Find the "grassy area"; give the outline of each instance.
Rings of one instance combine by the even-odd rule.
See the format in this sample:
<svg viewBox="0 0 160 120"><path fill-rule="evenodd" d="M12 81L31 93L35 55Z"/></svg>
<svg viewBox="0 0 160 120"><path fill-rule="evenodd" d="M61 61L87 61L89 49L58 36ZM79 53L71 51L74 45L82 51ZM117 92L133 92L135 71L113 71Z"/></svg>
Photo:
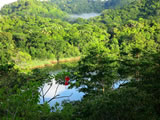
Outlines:
<svg viewBox="0 0 160 120"><path fill-rule="evenodd" d="M57 64L57 60L51 59L43 60L37 59L35 59L29 62L17 65L20 69L29 69L42 68L52 66L56 64ZM63 63L77 61L80 59L80 55L79 57L64 58L62 58L58 61L61 63Z"/></svg>

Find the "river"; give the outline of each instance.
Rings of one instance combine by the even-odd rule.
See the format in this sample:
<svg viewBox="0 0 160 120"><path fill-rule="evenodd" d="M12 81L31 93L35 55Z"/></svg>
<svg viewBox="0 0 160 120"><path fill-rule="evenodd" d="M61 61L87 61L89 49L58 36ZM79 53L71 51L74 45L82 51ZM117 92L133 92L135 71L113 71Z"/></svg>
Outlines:
<svg viewBox="0 0 160 120"><path fill-rule="evenodd" d="M74 19L80 18L87 19L95 17L100 15L100 13L85 13L81 14L73 14L69 16Z"/></svg>
<svg viewBox="0 0 160 120"><path fill-rule="evenodd" d="M42 86L43 88L43 93L41 89L39 90L41 95L40 100L40 104L43 104L45 99L45 102L49 101L49 100L55 96L57 96L56 98L49 102L49 104L51 107L55 105L56 101L57 102L60 104L65 100L70 101L74 101L81 100L84 95L84 93L83 92L79 92L78 89L74 88L70 89L68 89L69 85L68 86L62 85L56 83L55 79L52 79L51 82L46 83ZM117 89L122 84L127 83L127 80L121 80L117 82L112 86L113 89ZM62 71L61 67L56 70L51 71L50 74L54 74L54 75ZM41 97L47 92L45 91L48 91L47 94L43 97L45 98ZM50 87L50 84L52 84L52 87ZM48 90L49 88L49 91Z"/></svg>

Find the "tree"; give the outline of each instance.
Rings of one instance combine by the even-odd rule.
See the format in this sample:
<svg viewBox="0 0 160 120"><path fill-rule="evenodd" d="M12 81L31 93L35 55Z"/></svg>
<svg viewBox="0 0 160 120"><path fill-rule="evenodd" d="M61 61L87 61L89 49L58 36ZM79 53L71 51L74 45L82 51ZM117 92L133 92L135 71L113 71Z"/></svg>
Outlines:
<svg viewBox="0 0 160 120"><path fill-rule="evenodd" d="M61 36L56 36L54 39L56 40L52 41L54 43L50 43L53 45L53 53L54 53L58 63L59 63L60 57L62 57L64 52L64 48L66 47L66 43Z"/></svg>
<svg viewBox="0 0 160 120"><path fill-rule="evenodd" d="M115 81L117 77L117 76L116 72L118 67L118 63L116 61L117 57L107 48L105 47L104 43L100 42L100 44L97 40L97 42L89 44L88 47L88 51L87 51L85 56L81 59L78 66L74 71L72 76L74 81L75 79L77 83L73 83L72 86L80 87L80 91L84 92L87 95L97 94L101 94L106 90L112 89L112 85Z"/></svg>
<svg viewBox="0 0 160 120"><path fill-rule="evenodd" d="M13 56L14 52L14 47L15 47L14 43L12 39L12 34L5 32L0 32L0 64L3 64L8 63L12 61L11 58Z"/></svg>

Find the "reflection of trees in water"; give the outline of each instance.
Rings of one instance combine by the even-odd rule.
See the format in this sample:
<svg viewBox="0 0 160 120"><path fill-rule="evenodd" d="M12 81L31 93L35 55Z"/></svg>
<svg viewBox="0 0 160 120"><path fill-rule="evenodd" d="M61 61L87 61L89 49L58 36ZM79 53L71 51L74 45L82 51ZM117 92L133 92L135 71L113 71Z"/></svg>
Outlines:
<svg viewBox="0 0 160 120"><path fill-rule="evenodd" d="M59 90L61 86L63 89L63 85L60 85L60 83L56 83L54 79L50 82L48 83L47 83L40 88L40 93L43 100L43 103L48 102L46 103L50 103L52 100L57 99L69 97L71 97L73 93L69 94L71 95L65 96L60 96L59 92L62 90ZM53 97L52 97L47 101L46 102L45 98L50 91L53 91ZM54 90L51 88L56 88Z"/></svg>
<svg viewBox="0 0 160 120"><path fill-rule="evenodd" d="M55 71L51 73L49 74L51 74L50 77L51 75L50 79L51 79L50 81L46 81L46 83L44 83L40 88L40 92L42 100L43 98L43 103L48 102L46 103L50 103L52 100L62 98L71 97L73 93L69 94L71 95L64 96L60 96L60 92L65 91L63 90L67 87L64 86L65 79L67 75L68 76L69 73L68 73L64 71L62 71L62 69L60 65L58 63L58 65L54 67L57 68L58 66L59 70L58 69ZM50 94L50 93L52 94L49 97L50 99L46 101L45 98L46 96ZM50 92L54 92L52 93ZM52 95L53 94L53 97Z"/></svg>

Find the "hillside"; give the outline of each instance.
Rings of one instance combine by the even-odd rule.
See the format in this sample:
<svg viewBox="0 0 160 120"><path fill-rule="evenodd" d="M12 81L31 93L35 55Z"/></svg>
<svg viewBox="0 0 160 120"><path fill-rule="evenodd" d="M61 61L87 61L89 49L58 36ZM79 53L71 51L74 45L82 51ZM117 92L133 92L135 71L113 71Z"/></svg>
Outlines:
<svg viewBox="0 0 160 120"><path fill-rule="evenodd" d="M50 1L57 5L64 11L70 13L74 14L89 13L93 12L100 13L103 9L104 11L105 5L104 7L105 1L97 0L52 0Z"/></svg>
<svg viewBox="0 0 160 120"><path fill-rule="evenodd" d="M112 8L116 8L120 7L119 8L129 4L130 3L136 0L52 0L50 1L57 5L64 11L68 13L76 14L89 13L96 12L94 13L99 13L106 9Z"/></svg>
<svg viewBox="0 0 160 120"><path fill-rule="evenodd" d="M106 9L115 8L120 8L131 3L136 0L110 0L106 1L98 0L80 0L82 1L76 0L49 0L45 1L31 0L18 0L18 2L15 2L9 5L4 6L1 11L1 14L5 15L9 14L16 15L24 15L24 13L26 14L35 15L37 14L41 16L47 17L58 17L63 16L66 14L62 12L65 12L71 14L78 14L87 13L91 13L96 12L94 13L99 13ZM54 13L54 16L53 15Z"/></svg>
<svg viewBox="0 0 160 120"><path fill-rule="evenodd" d="M105 2L105 9L112 9L117 8L121 8L129 4L133 4L131 3L137 0L107 0L107 2Z"/></svg>
<svg viewBox="0 0 160 120"><path fill-rule="evenodd" d="M160 19L160 2L158 1L142 0L138 0L122 8L112 9L107 9L103 11L100 17L94 20L95 21L99 21L97 22L104 23L108 27L119 26L125 23L129 20L135 20L137 21L142 18L143 19L147 19L154 20L159 23Z"/></svg>
<svg viewBox="0 0 160 120"><path fill-rule="evenodd" d="M0 14L4 15L17 16L23 16L23 17L28 15L37 17L36 16L52 18L61 18L61 19L65 17L66 17L67 14L59 9L56 5L51 3L51 2L44 1L30 0L18 0L18 1L8 5L6 5L1 9Z"/></svg>

